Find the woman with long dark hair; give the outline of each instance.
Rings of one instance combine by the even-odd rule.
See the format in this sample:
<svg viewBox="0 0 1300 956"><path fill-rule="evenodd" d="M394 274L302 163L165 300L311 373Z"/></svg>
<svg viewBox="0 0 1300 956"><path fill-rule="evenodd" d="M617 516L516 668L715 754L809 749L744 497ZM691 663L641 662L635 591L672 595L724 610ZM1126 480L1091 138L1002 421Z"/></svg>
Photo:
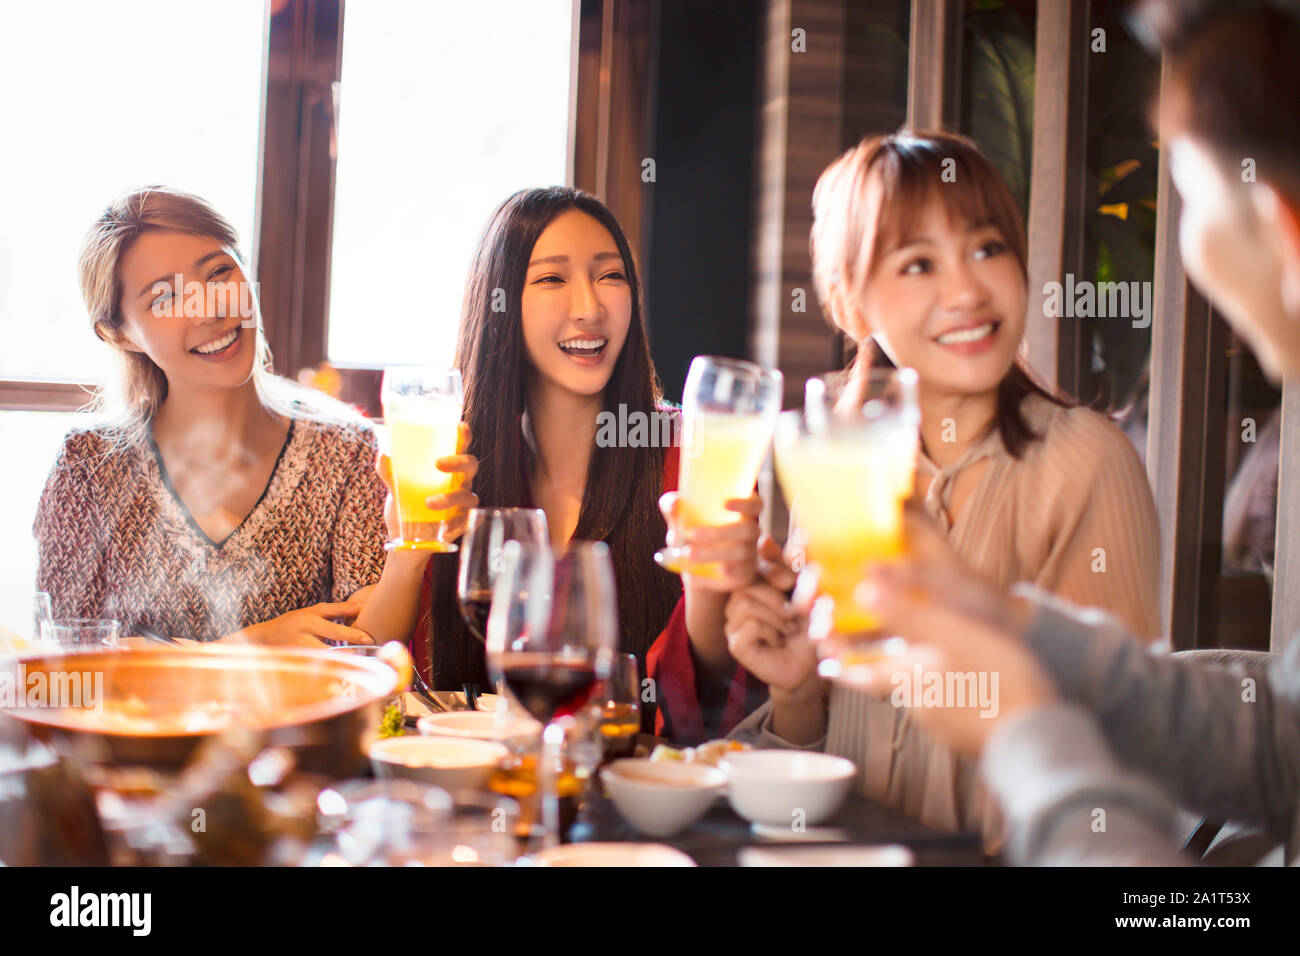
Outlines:
<svg viewBox="0 0 1300 956"><path fill-rule="evenodd" d="M664 405L649 352L635 261L621 226L600 200L572 188L554 187L517 192L500 205L490 218L473 257L467 281L455 362L464 382L464 419L470 434L467 453L478 461L473 487L481 507L535 507L545 510L553 546L561 548L571 540L601 540L609 546L616 576L621 650L637 655L644 675L646 656L682 599L681 581L659 569L652 558L667 530L658 506L659 495L676 484L678 449L659 440L662 430L647 428L644 441L608 442L597 431L602 411L621 421L653 421L673 411ZM411 646L420 675L435 689L459 689L465 682L488 683L483 645L471 635L457 611L457 554L434 555L425 570ZM654 706L643 706L645 726L652 726Z"/></svg>

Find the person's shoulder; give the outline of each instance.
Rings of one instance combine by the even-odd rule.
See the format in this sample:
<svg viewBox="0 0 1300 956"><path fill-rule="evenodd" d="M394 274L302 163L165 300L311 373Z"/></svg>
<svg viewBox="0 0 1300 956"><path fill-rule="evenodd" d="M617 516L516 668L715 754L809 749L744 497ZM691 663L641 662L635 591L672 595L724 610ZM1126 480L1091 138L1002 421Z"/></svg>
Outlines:
<svg viewBox="0 0 1300 956"><path fill-rule="evenodd" d="M46 492L57 497L89 495L94 500L121 495L125 489L137 486L131 474L140 468L142 445L147 439L140 434L100 421L76 423L66 434L47 477Z"/></svg>
<svg viewBox="0 0 1300 956"><path fill-rule="evenodd" d="M344 454L373 454L378 445L373 424L358 413L354 415L344 414L316 414L293 417L293 428L312 440L313 444L333 448Z"/></svg>
<svg viewBox="0 0 1300 956"><path fill-rule="evenodd" d="M76 424L66 432L56 463L56 468L72 468L87 467L97 471L106 465L124 462L133 458L139 451L140 442L145 440L138 435L130 435L109 423L101 421Z"/></svg>
<svg viewBox="0 0 1300 956"><path fill-rule="evenodd" d="M1024 456L1025 478L1039 494L1045 489L1056 489L1049 497L1067 501L1084 501L1098 495L1111 499L1126 499L1132 494L1150 499L1150 487L1140 455L1119 425L1106 415L1082 406L1061 406L1037 396L1031 396L1032 404L1026 419L1040 437L1027 448Z"/></svg>
<svg viewBox="0 0 1300 956"><path fill-rule="evenodd" d="M1035 450L1037 456L1045 461L1069 461L1079 468L1086 468L1088 463L1117 458L1141 468L1137 452L1119 425L1108 416L1083 406L1062 406L1040 396L1030 395L1023 404L1026 421L1039 437Z"/></svg>

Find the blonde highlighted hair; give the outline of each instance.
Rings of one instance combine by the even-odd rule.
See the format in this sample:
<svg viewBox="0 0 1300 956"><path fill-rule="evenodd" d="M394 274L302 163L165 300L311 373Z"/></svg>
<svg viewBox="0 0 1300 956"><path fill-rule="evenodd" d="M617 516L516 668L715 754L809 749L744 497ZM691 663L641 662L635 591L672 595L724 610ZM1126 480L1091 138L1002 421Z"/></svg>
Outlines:
<svg viewBox="0 0 1300 956"><path fill-rule="evenodd" d="M118 356L118 382L99 387L89 409L105 417L111 435L124 443L145 437L169 390L165 374L145 353L124 348L120 341L125 318L122 310L123 288L120 262L138 236L150 231L167 230L213 239L236 259L249 282L235 227L205 200L188 192L163 186L150 186L129 192L109 205L90 228L83 243L78 266L81 290L95 335L114 348ZM342 403L272 373L270 349L262 325L261 308L255 308L255 347L252 380L263 407L288 417L361 422L361 417Z"/></svg>

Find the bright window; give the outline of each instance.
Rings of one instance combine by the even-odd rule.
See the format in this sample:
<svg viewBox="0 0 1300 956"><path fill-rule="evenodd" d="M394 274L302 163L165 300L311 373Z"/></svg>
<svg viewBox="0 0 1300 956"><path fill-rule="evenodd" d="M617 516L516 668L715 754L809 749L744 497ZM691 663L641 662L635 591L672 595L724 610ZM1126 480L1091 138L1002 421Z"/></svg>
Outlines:
<svg viewBox="0 0 1300 956"><path fill-rule="evenodd" d="M134 0L128 7L99 0L61 0L53 3L6 3L0 33L0 120L4 143L0 156L0 288L0 378L99 379L109 351L90 332L76 277L77 256L85 231L110 200L133 187L164 183L200 194L234 222L248 251L252 234L257 166L265 8L263 0L230 0L222 5L178 3L173 0Z"/></svg>
<svg viewBox="0 0 1300 956"><path fill-rule="evenodd" d="M264 0L228 0L221 5L135 0L128 6L95 0L5 4L0 25L0 108L0 339L0 378L99 380L111 354L91 333L75 270L81 242L89 225L112 199L138 185L169 184L204 196L237 226L247 254L251 246L257 170L265 20ZM0 488L0 626L28 632L36 561L31 529L36 502L67 428L77 420L73 414L0 411L0 441L7 455Z"/></svg>
<svg viewBox="0 0 1300 956"><path fill-rule="evenodd" d="M441 365L451 362L469 258L491 209L518 188L563 184L566 172L573 0L497 0L491 3L444 4L415 0L374 0L348 5L344 23L328 352L332 360L356 363L415 362Z"/></svg>

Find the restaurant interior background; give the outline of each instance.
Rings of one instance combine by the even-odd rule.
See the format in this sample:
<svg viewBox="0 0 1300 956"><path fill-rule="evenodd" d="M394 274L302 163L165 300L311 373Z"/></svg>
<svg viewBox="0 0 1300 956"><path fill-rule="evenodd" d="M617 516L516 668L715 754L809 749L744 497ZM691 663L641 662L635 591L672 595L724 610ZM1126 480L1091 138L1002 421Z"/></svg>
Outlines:
<svg viewBox="0 0 1300 956"><path fill-rule="evenodd" d="M670 399L679 399L688 361L697 352L750 357L782 368L791 407L806 377L842 365L845 349L814 303L808 253L811 188L823 166L862 136L909 124L967 133L993 158L1025 210L1030 236L1029 358L1042 377L1119 418L1147 464L1163 531L1163 622L1184 647L1267 647L1300 628L1300 590L1285 583L1300 571L1300 502L1278 491L1280 470L1300 470L1300 435L1281 432L1283 396L1263 379L1253 358L1185 279L1176 251L1178 201L1144 110L1162 72L1124 28L1120 0L268 0L133 0L130 18L98 0L11 2L0 3L0 131L0 335L0 431L6 452L0 487L0 624L23 631L30 620L35 561L31 527L36 501L60 443L110 356L90 332L74 271L84 229L111 198L134 186L162 182L202 194L234 219L254 264L276 368L373 409L384 363L450 361L469 253L492 206L519 187L568 182L599 194L626 226L643 272L653 353ZM1154 322L1142 329L1125 319L1046 318L1035 290L1067 276L1154 283Z"/></svg>

